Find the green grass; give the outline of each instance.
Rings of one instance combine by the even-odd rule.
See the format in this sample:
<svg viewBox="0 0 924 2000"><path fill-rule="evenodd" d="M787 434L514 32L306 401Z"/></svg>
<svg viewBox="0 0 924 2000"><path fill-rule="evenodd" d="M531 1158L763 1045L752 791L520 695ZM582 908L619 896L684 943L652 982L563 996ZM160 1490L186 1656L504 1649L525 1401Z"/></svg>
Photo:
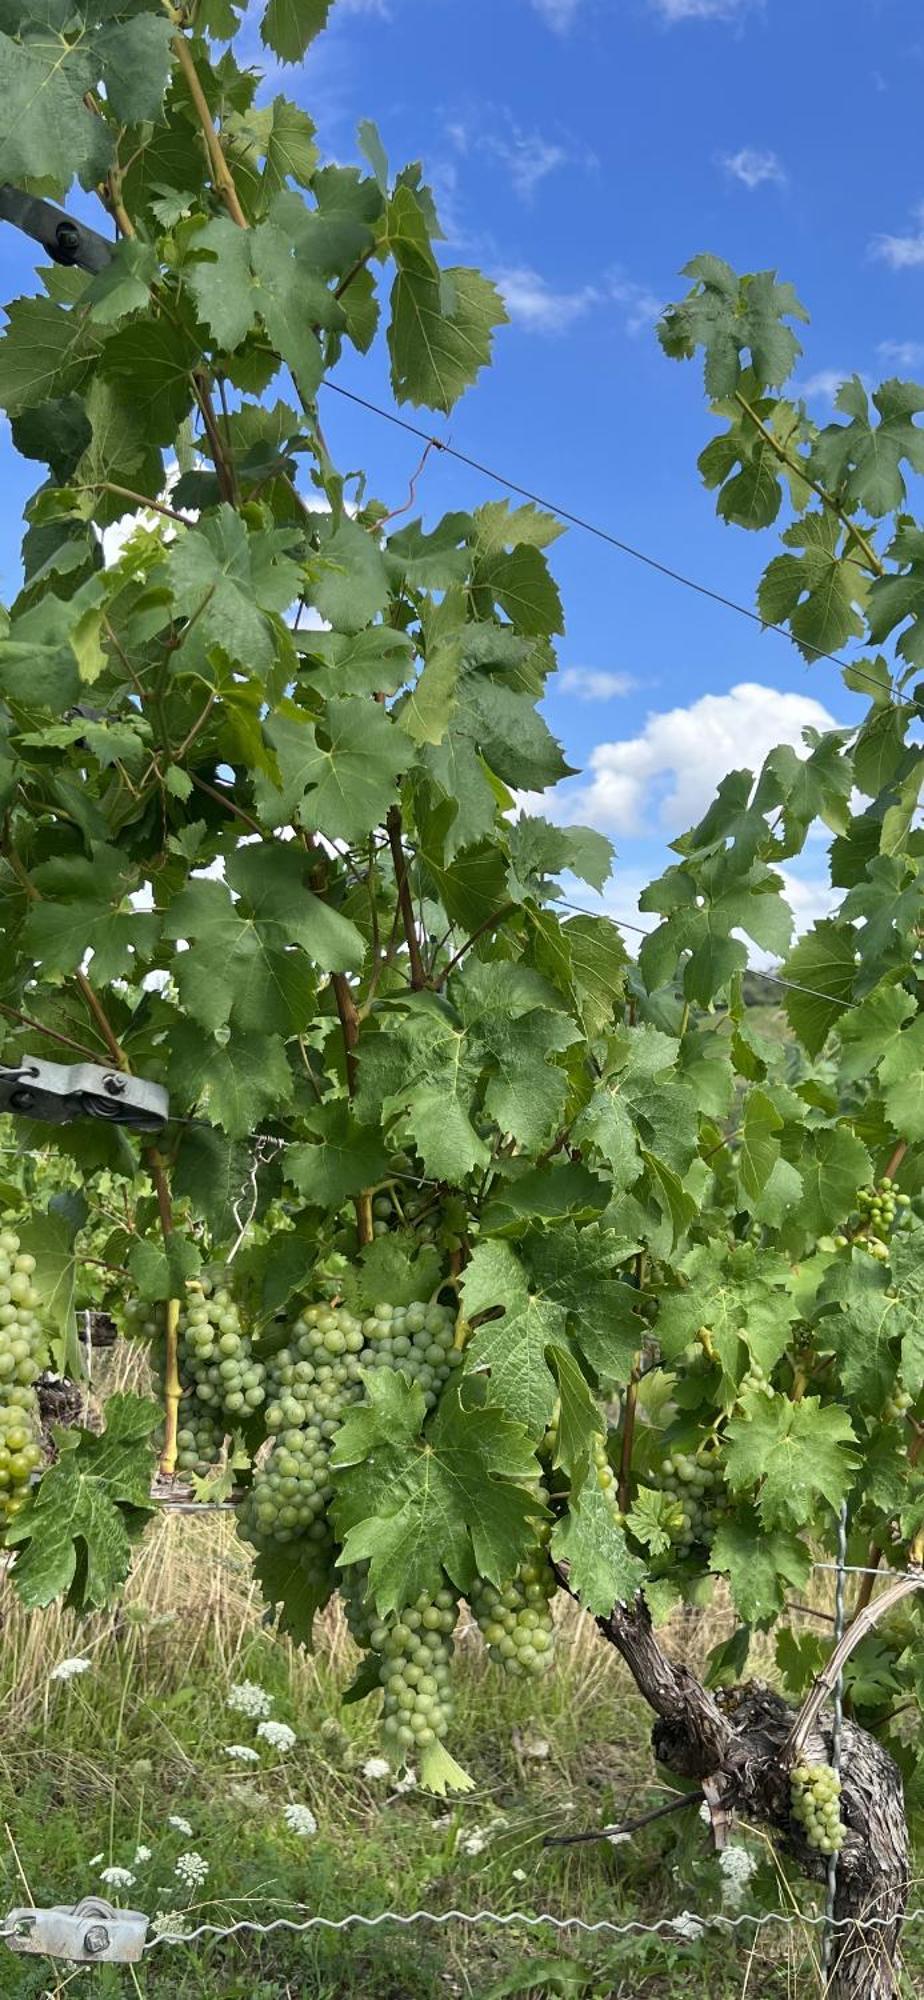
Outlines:
<svg viewBox="0 0 924 2000"><path fill-rule="evenodd" d="M96 1621L80 1633L57 1612L27 1622L1 1593L0 1687L6 1720L0 1751L1 1901L72 1902L93 1891L153 1912L187 1909L188 1922L394 1909L537 1910L619 1922L722 1907L719 1873L695 1808L618 1847L545 1848L545 1834L594 1827L642 1810L666 1794L648 1750L648 1718L620 1667L587 1624L569 1612L560 1639L560 1670L538 1686L507 1682L485 1663L479 1644L461 1643L454 1748L477 1782L465 1798L438 1800L363 1776L363 1762L379 1752L373 1704L338 1705L354 1656L339 1621L332 1621L313 1661L278 1643L261 1627L244 1555L222 1530L174 1520L142 1562L127 1614ZM453 1926L209 1940L157 1947L139 1968L78 1971L0 1952L0 1995L22 2000L58 1993L184 2000L361 2000L445 2000L446 1995L632 1995L634 2000L727 2000L759 1993L762 2000L815 1994L817 1931L742 1933L735 1939L559 1939L553 1931L468 1929ZM254 1721L227 1711L227 1688L246 1676L273 1694L273 1715L296 1729L298 1745L284 1758L262 1747L259 1765L235 1765L225 1753L228 1743L255 1744ZM796 1907L766 1847L751 1907ZM190 1899L174 1872L177 1857L192 1847L209 1862L208 1880ZM131 1867L139 1843L152 1849L132 1888L106 1891L99 1874L109 1862ZM319 1824L315 1838L296 1837L282 1818L288 1800L309 1804ZM57 1659L87 1650L92 1670L66 1684L48 1682ZM189 1821L191 1838L168 1826L171 1813ZM924 1992L923 1959L907 1990ZM484 1836L480 1852L465 1851L472 1834Z"/></svg>

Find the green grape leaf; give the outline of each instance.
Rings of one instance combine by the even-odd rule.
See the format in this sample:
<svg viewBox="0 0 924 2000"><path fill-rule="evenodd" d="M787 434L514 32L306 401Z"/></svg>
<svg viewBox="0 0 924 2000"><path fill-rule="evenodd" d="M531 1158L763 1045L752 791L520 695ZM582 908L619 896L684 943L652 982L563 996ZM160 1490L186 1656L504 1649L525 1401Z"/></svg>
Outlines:
<svg viewBox="0 0 924 2000"><path fill-rule="evenodd" d="M554 1527L551 1543L553 1558L567 1566L569 1587L587 1610L597 1616L606 1617L616 1604L630 1604L645 1581L645 1565L629 1552L624 1532L614 1522L611 1509L592 1472L570 1500L568 1508Z"/></svg>
<svg viewBox="0 0 924 2000"><path fill-rule="evenodd" d="M807 1547L792 1534L780 1528L768 1531L753 1508L744 1507L738 1514L719 1523L710 1552L710 1567L714 1573L727 1576L736 1610L745 1624L761 1627L769 1623L785 1609L789 1590L804 1590L811 1574L811 1555Z"/></svg>
<svg viewBox="0 0 924 2000"><path fill-rule="evenodd" d="M441 270L433 256L426 216L415 193L406 185L398 186L388 206L387 241L398 270L392 292L388 337L394 393L398 402L409 402L448 412L491 357L493 328L506 323L508 315L496 287L476 271L459 267Z"/></svg>
<svg viewBox="0 0 924 2000"><path fill-rule="evenodd" d="M806 1133L804 1147L799 1159L799 1170L803 1182L799 1215L800 1223L810 1235L818 1236L847 1218L854 1206L857 1189L871 1179L872 1164L867 1150L853 1133L843 1128L813 1130Z"/></svg>
<svg viewBox="0 0 924 2000"><path fill-rule="evenodd" d="M74 1244L75 1232L72 1222L63 1214L51 1209L44 1212L37 1210L16 1225L21 1250L35 1256L36 1268L31 1281L40 1295L42 1315L51 1332L51 1348L57 1369L75 1379L80 1379L83 1369L78 1340L75 1307L78 1267Z"/></svg>
<svg viewBox="0 0 924 2000"><path fill-rule="evenodd" d="M360 841L382 822L393 799L398 778L414 756L407 738L378 704L356 698L337 698L327 703L315 727L293 703L282 702L264 726L266 738L276 756L281 781L278 788L260 775L255 783L263 816L271 823L284 823L293 815L300 824L333 840Z"/></svg>
<svg viewBox="0 0 924 2000"><path fill-rule="evenodd" d="M103 336L81 313L67 310L49 298L18 298L7 309L7 323L0 341L0 403L12 417L52 398L59 398L78 388L89 372Z"/></svg>
<svg viewBox="0 0 924 2000"><path fill-rule="evenodd" d="M112 158L112 137L105 123L84 104L84 96L95 87L100 72L83 37L70 42L50 29L39 27L26 42L17 42L0 33L0 92L4 107L3 128L0 137L0 180L16 183L35 181L64 195L76 175L87 189L105 177Z"/></svg>
<svg viewBox="0 0 924 2000"><path fill-rule="evenodd" d="M841 385L835 398L835 409L851 419L847 424L832 423L821 430L814 442L811 461L813 473L821 483L877 518L901 508L906 498L906 485L900 469L904 461L916 472L924 472L924 432L912 421L924 408L924 387L892 378L872 393L872 403L881 421L872 426L869 415L870 400L861 379L855 375Z"/></svg>
<svg viewBox="0 0 924 2000"><path fill-rule="evenodd" d="M285 554L286 534L251 532L233 508L223 504L215 514L183 532L169 553L168 570L176 606L187 618L196 618L203 640L222 646L232 660L267 674L275 661L278 641L271 614L281 614L297 594L299 569Z"/></svg>
<svg viewBox="0 0 924 2000"><path fill-rule="evenodd" d="M297 1542L265 1548L254 1557L253 1571L267 1605L275 1612L275 1629L281 1638L289 1638L296 1645L312 1650L315 1618L331 1599L336 1587L336 1575L332 1567L326 1568L320 1560L318 1543Z"/></svg>
<svg viewBox="0 0 924 2000"><path fill-rule="evenodd" d="M311 1143L290 1146L286 1154L286 1173L307 1200L319 1206L337 1209L349 1198L360 1193L385 1177L388 1169L388 1152L378 1127L360 1124L348 1099L337 1099L309 1110L304 1121L315 1136Z"/></svg>
<svg viewBox="0 0 924 2000"><path fill-rule="evenodd" d="M579 1365L566 1350L555 1348L551 1354L551 1363L559 1388L559 1412L555 1436L554 1465L564 1469L574 1484L580 1484L587 1473L592 1442L605 1431L605 1420L598 1403Z"/></svg>
<svg viewBox="0 0 924 2000"><path fill-rule="evenodd" d="M170 1028L170 1083L177 1096L210 1117L232 1138L251 1136L265 1119L274 1118L291 1101L293 1082L282 1041L275 1035L237 1033L224 1045L199 1029L192 1020L180 1018Z"/></svg>
<svg viewBox="0 0 924 2000"><path fill-rule="evenodd" d="M845 554L840 544L841 529L833 513L807 514L784 531L782 538L788 549L798 549L800 554L784 554L771 560L758 588L758 606L762 618L770 625L788 625L804 656L811 661L821 652L834 653L851 639L864 636L865 626L860 610L868 595L868 581L851 554Z"/></svg>
<svg viewBox="0 0 924 2000"><path fill-rule="evenodd" d="M159 120L163 114L163 104L171 67L171 41L175 31L172 21L143 10L130 18L104 27L96 38L94 54L105 89L106 99L117 121L124 125Z"/></svg>
<svg viewBox="0 0 924 2000"><path fill-rule="evenodd" d="M726 1431L725 1473L733 1493L758 1488L757 1507L764 1528L803 1528L817 1523L818 1503L823 1501L836 1511L849 1489L858 1459L854 1446L857 1439L846 1411L836 1406L823 1406L817 1397L806 1397L797 1405L778 1395L771 1401L761 1400L746 1416L733 1417Z"/></svg>
<svg viewBox="0 0 924 2000"><path fill-rule="evenodd" d="M771 271L739 277L723 259L704 252L684 267L684 275L695 280L684 301L668 306L658 330L664 351L672 358L688 358L699 346L704 349L706 393L717 400L734 396L743 375L742 355L747 351L758 390L783 384L803 349L785 320L808 318L791 285L779 282Z"/></svg>
<svg viewBox="0 0 924 2000"><path fill-rule="evenodd" d="M548 1361L549 1349L567 1347L566 1316L560 1304L530 1292L526 1271L513 1249L505 1243L483 1241L477 1245L465 1274L462 1293L466 1317L471 1319L486 1310L503 1306L502 1317L485 1320L477 1329L466 1350L466 1372L486 1370L490 1376L490 1398L538 1441L551 1417L557 1394L557 1382Z"/></svg>
<svg viewBox="0 0 924 2000"><path fill-rule="evenodd" d="M842 1020L852 998L857 969L855 933L831 920L822 920L811 928L792 950L782 968L782 975L788 983L783 1002L792 1028L811 1056L820 1055L830 1029Z"/></svg>
<svg viewBox="0 0 924 2000"><path fill-rule="evenodd" d="M886 1114L894 1128L912 1143L924 1137L924 1017L919 1016L886 1048L879 1066L879 1076L883 1091Z"/></svg>
<svg viewBox="0 0 924 2000"><path fill-rule="evenodd" d="M269 0L261 25L261 36L265 44L284 62L293 64L301 61L310 43L326 25L333 0Z"/></svg>
<svg viewBox="0 0 924 2000"><path fill-rule="evenodd" d="M534 1543L540 1504L526 1483L538 1477L538 1464L523 1430L495 1407L465 1406L457 1384L445 1390L421 1443L420 1432L425 1410L423 1393L399 1373L378 1369L366 1375L367 1404L349 1413L336 1438L331 1461L335 1475L353 1467L354 1477L338 1481L334 1515L343 1540L342 1565L368 1559L370 1587L380 1614L399 1609L423 1591L440 1588L444 1570L459 1590L467 1590L478 1575L500 1586Z"/></svg>
<svg viewBox="0 0 924 2000"><path fill-rule="evenodd" d="M310 595L315 608L340 634L359 634L385 607L388 600L388 578L383 556L373 536L356 522L345 516L321 538L317 557L311 568Z"/></svg>
<svg viewBox="0 0 924 2000"><path fill-rule="evenodd" d="M170 1233L163 1245L139 1238L133 1243L128 1260L131 1276L140 1298L145 1301L156 1302L185 1296L185 1283L196 1277L201 1267L201 1255L195 1243L175 1230Z"/></svg>
<svg viewBox="0 0 924 2000"><path fill-rule="evenodd" d="M72 1607L84 1613L108 1603L128 1573L134 1543L150 1504L150 1487L156 1461L150 1437L162 1417L157 1403L130 1395L113 1395L106 1405L106 1429L99 1435L80 1430L62 1433L60 1457L47 1470L19 1515L6 1529L6 1542L16 1549L11 1578L22 1601L30 1609L41 1608L65 1592Z"/></svg>

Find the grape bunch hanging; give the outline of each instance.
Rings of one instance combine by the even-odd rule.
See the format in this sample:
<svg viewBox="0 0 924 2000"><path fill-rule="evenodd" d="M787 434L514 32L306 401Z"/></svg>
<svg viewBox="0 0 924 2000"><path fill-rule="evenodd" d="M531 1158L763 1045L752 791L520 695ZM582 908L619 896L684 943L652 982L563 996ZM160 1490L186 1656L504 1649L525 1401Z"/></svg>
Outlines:
<svg viewBox="0 0 924 2000"><path fill-rule="evenodd" d="M11 1228L0 1230L0 1532L22 1510L32 1477L43 1462L38 1397L34 1385L48 1361L48 1342L39 1312L40 1296L33 1283L36 1259L22 1249L19 1236Z"/></svg>

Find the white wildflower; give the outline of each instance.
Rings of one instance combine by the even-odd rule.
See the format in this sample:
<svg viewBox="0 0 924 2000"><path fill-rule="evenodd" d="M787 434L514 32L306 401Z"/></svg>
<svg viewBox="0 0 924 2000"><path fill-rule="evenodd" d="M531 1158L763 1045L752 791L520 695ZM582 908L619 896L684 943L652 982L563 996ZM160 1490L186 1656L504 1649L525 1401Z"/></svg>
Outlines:
<svg viewBox="0 0 924 2000"><path fill-rule="evenodd" d="M287 1723L271 1720L263 1720L258 1725L256 1734L272 1748L284 1754L292 1749L297 1741L296 1733Z"/></svg>
<svg viewBox="0 0 924 2000"><path fill-rule="evenodd" d="M101 1871L100 1880L112 1888L130 1888L135 1882L136 1878L133 1872L128 1868L116 1865L110 1865Z"/></svg>
<svg viewBox="0 0 924 2000"><path fill-rule="evenodd" d="M191 1825L185 1818L175 1815L168 1815L168 1825L176 1831L187 1838L191 1838L193 1833L193 1829Z"/></svg>
<svg viewBox="0 0 924 2000"><path fill-rule="evenodd" d="M192 1889L201 1887L207 1879L209 1872L209 1863L197 1852L192 1850L178 1856L174 1872L187 1888Z"/></svg>
<svg viewBox="0 0 924 2000"><path fill-rule="evenodd" d="M362 1774L367 1780L374 1781L384 1779L390 1776L391 1768L387 1759L375 1756L366 1760L362 1767Z"/></svg>
<svg viewBox="0 0 924 2000"><path fill-rule="evenodd" d="M273 1704L273 1697L258 1684L249 1680L230 1686L226 1700L227 1708L254 1719L260 1719L268 1716Z"/></svg>
<svg viewBox="0 0 924 2000"><path fill-rule="evenodd" d="M709 1827L712 1825L712 1812L708 1802L704 1800L701 1804L698 1810L698 1815L703 1824Z"/></svg>
<svg viewBox="0 0 924 2000"><path fill-rule="evenodd" d="M67 1682L91 1669L92 1663L88 1658L80 1656L63 1660L52 1670L49 1676L50 1681Z"/></svg>
<svg viewBox="0 0 924 2000"><path fill-rule="evenodd" d="M307 1805L293 1802L286 1805L283 1811L283 1818L291 1831L301 1837L310 1837L316 1834L318 1830L317 1821L311 1809Z"/></svg>
<svg viewBox="0 0 924 2000"><path fill-rule="evenodd" d="M672 1927L679 1936L691 1942L697 1941L704 1934L705 1924L691 1912L683 1911L672 1920Z"/></svg>
<svg viewBox="0 0 924 2000"><path fill-rule="evenodd" d="M445 1812L433 1818L431 1825L436 1830L443 1830L447 1828L452 1824L453 1816L451 1812Z"/></svg>
<svg viewBox="0 0 924 2000"><path fill-rule="evenodd" d="M259 1763L259 1754L252 1746L237 1744L225 1745L225 1754L230 1758L243 1763Z"/></svg>
<svg viewBox="0 0 924 2000"><path fill-rule="evenodd" d="M460 1842L461 1851L468 1856L474 1857L480 1854L484 1849L487 1843L487 1836L483 1831L476 1829L469 1834L463 1837Z"/></svg>
<svg viewBox="0 0 924 2000"><path fill-rule="evenodd" d="M135 1852L133 1866L140 1866L147 1862L152 1858L152 1852L151 1848L143 1844L139 1844Z"/></svg>
<svg viewBox="0 0 924 2000"><path fill-rule="evenodd" d="M631 1835L625 1832L619 1831L616 1831L606 1834L607 1843L615 1847L625 1843L631 1839Z"/></svg>
<svg viewBox="0 0 924 2000"><path fill-rule="evenodd" d="M90 1867L95 1867L104 1861L104 1852L101 1851L92 1857L91 1856L87 1865Z"/></svg>
<svg viewBox="0 0 924 2000"><path fill-rule="evenodd" d="M399 1795L406 1794L416 1789L418 1781L416 1770L409 1765L402 1775L395 1780L394 1787L395 1793Z"/></svg>
<svg viewBox="0 0 924 2000"><path fill-rule="evenodd" d="M719 1857L719 1864L723 1880L723 1903L734 1908L739 1908L745 1897L749 1884L759 1865L758 1858L742 1845L732 1844L723 1849Z"/></svg>
<svg viewBox="0 0 924 2000"><path fill-rule="evenodd" d="M191 1927L186 1917L181 1913L159 1910L152 1919L150 1928L152 1937L161 1937L181 1939L187 1935Z"/></svg>
<svg viewBox="0 0 924 2000"><path fill-rule="evenodd" d="M525 1870L519 1867L512 1870L512 1879L518 1883L524 1883L527 1879L527 1875Z"/></svg>

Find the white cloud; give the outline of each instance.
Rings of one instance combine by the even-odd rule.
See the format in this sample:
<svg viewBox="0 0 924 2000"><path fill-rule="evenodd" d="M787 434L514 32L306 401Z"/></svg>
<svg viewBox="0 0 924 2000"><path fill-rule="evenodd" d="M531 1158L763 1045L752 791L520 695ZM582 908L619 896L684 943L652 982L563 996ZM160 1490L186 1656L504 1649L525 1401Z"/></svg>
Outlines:
<svg viewBox="0 0 924 2000"><path fill-rule="evenodd" d="M792 393L806 400L818 399L832 402L842 384L849 378L851 370L819 369L803 380L794 382L792 386Z"/></svg>
<svg viewBox="0 0 924 2000"><path fill-rule="evenodd" d="M566 892L568 902L594 912L608 915L623 931L627 948L633 956L639 951L641 933L655 929L661 920L657 912L639 910L641 894L674 857L665 857L664 862L655 862L646 870L622 867L618 857L612 877L599 897L582 886L571 893L570 885ZM801 935L820 919L830 914L839 899L839 892L833 889L826 877L805 877L781 867L782 892L794 914L794 936ZM779 962L773 955L758 947L743 932L735 931L746 945L749 965L758 970L770 969Z"/></svg>
<svg viewBox="0 0 924 2000"><path fill-rule="evenodd" d="M575 291L555 291L541 275L528 266L514 266L494 273L495 280L504 298L511 320L528 331L548 335L563 334L592 307L600 302L601 294L594 286L585 286Z"/></svg>
<svg viewBox="0 0 924 2000"><path fill-rule="evenodd" d="M555 33L566 34L575 23L582 0L531 0L534 9Z"/></svg>
<svg viewBox="0 0 924 2000"><path fill-rule="evenodd" d="M924 364L924 342L887 340L878 344L877 353L883 361L901 368L914 368Z"/></svg>
<svg viewBox="0 0 924 2000"><path fill-rule="evenodd" d="M625 276L617 269L607 278L607 286L610 298L625 309L625 329L632 336L647 330L661 317L665 303L647 287Z"/></svg>
<svg viewBox="0 0 924 2000"><path fill-rule="evenodd" d="M629 674L579 667L571 667L560 672L555 685L558 692L572 694L582 701L600 701L626 696L638 685L635 679Z"/></svg>
<svg viewBox="0 0 924 2000"><path fill-rule="evenodd" d="M773 151L744 147L736 153L723 156L721 163L728 174L739 181L751 191L766 183L785 184L787 176L778 157Z"/></svg>
<svg viewBox="0 0 924 2000"><path fill-rule="evenodd" d="M896 270L920 267L924 264L924 202L920 202L912 212L917 227L908 235L881 234L875 237L870 246L871 254Z"/></svg>
<svg viewBox="0 0 924 2000"><path fill-rule="evenodd" d="M668 24L689 20L732 20L740 16L750 4L752 0L649 0L653 8Z"/></svg>
<svg viewBox="0 0 924 2000"><path fill-rule="evenodd" d="M589 759L589 780L568 799L568 814L609 831L635 835L655 820L673 836L701 818L724 774L742 766L756 772L771 748L783 742L802 752L802 731L809 726L824 730L837 726L828 711L815 699L795 693L783 693L757 683L740 683L724 695L704 695L688 706L651 714L637 737L597 745Z"/></svg>
<svg viewBox="0 0 924 2000"><path fill-rule="evenodd" d="M459 153L487 154L500 161L508 174L515 192L523 201L529 201L546 177L564 167L574 165L587 169L598 164L593 154L566 134L551 138L535 130L527 131L519 126L508 109L484 103L475 112L453 117L445 127L446 136Z"/></svg>

